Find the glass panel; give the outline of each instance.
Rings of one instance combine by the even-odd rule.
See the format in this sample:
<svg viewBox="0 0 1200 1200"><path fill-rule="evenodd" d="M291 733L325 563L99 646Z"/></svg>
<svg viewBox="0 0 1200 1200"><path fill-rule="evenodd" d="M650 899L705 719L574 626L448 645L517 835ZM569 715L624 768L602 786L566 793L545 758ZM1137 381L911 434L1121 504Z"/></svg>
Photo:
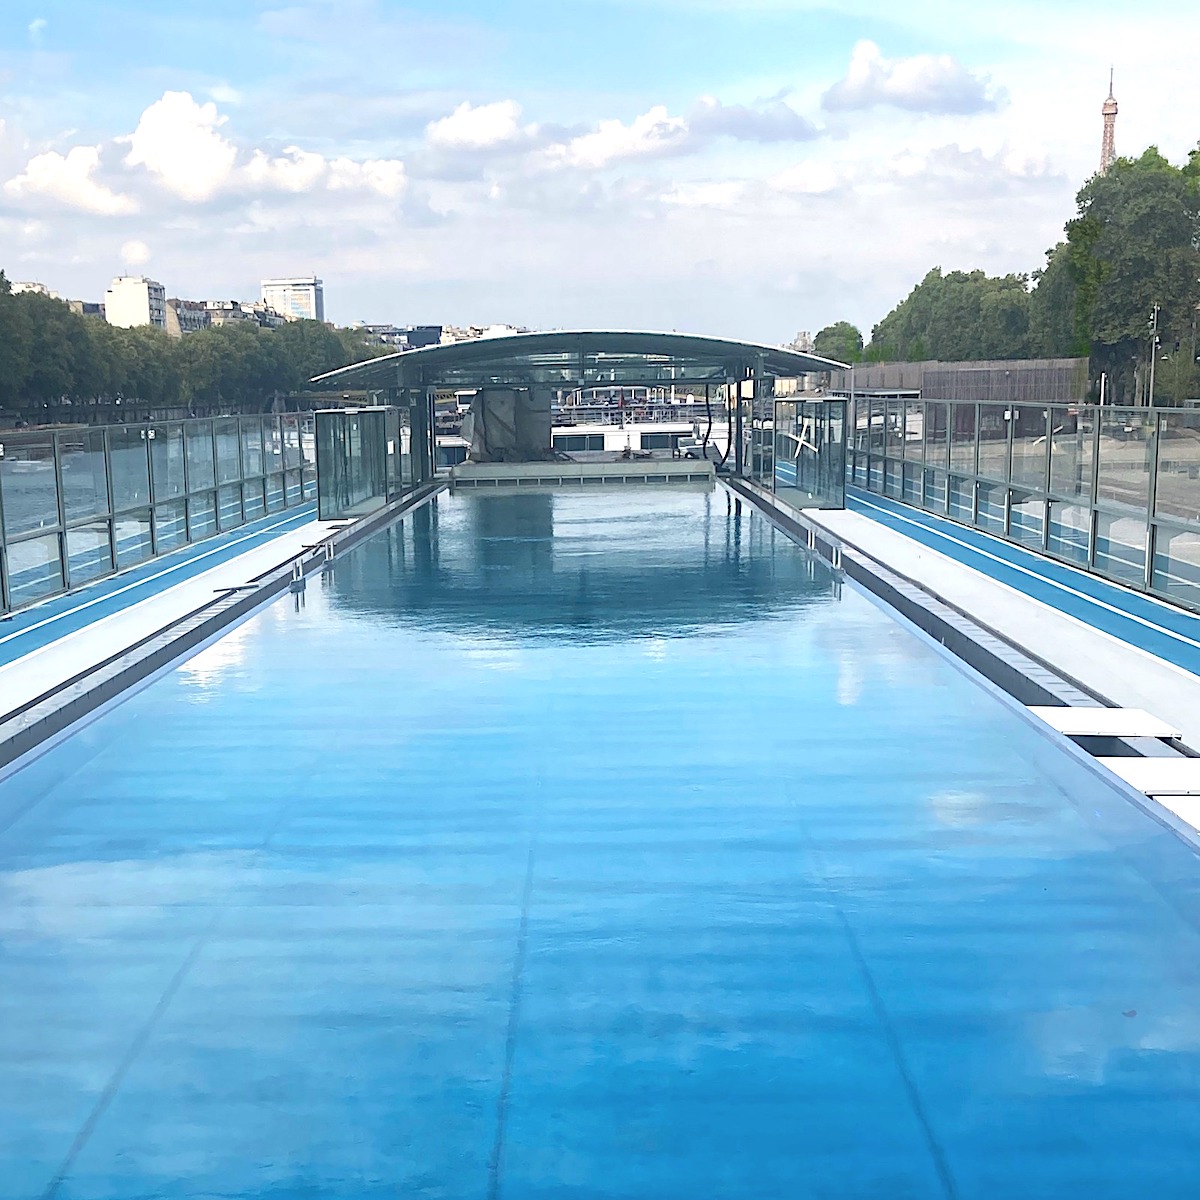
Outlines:
<svg viewBox="0 0 1200 1200"><path fill-rule="evenodd" d="M184 503L180 501L172 501L154 506L155 533L157 548L160 554L186 544L187 540L187 532Z"/></svg>
<svg viewBox="0 0 1200 1200"><path fill-rule="evenodd" d="M1006 480L1008 476L1008 457L1009 407L1002 404L984 404L980 406L979 423L979 455L977 473L995 480Z"/></svg>
<svg viewBox="0 0 1200 1200"><path fill-rule="evenodd" d="M947 477L944 472L926 468L924 472L924 507L936 512L945 512L947 501Z"/></svg>
<svg viewBox="0 0 1200 1200"><path fill-rule="evenodd" d="M1005 507L1007 490L1004 486L980 481L977 493L977 513L976 524L981 528L994 533L1003 533L1005 526Z"/></svg>
<svg viewBox="0 0 1200 1200"><path fill-rule="evenodd" d="M285 473L285 482L286 502L289 506L299 504L301 500L301 481L300 470L290 470Z"/></svg>
<svg viewBox="0 0 1200 1200"><path fill-rule="evenodd" d="M1045 516L1045 503L1044 494L1015 490L1010 491L1009 535L1012 539L1039 550L1043 547L1043 535Z"/></svg>
<svg viewBox="0 0 1200 1200"><path fill-rule="evenodd" d="M1144 519L1138 516L1115 515L1099 512L1097 517L1094 565L1096 570L1119 580L1142 586L1144 581L1147 528Z"/></svg>
<svg viewBox="0 0 1200 1200"><path fill-rule="evenodd" d="M1154 509L1157 515L1179 518L1200 524L1200 412L1183 414L1160 414L1158 457L1158 476Z"/></svg>
<svg viewBox="0 0 1200 1200"><path fill-rule="evenodd" d="M113 569L108 520L102 520L69 529L66 534L69 579L72 588L98 576L110 573Z"/></svg>
<svg viewBox="0 0 1200 1200"><path fill-rule="evenodd" d="M924 407L920 401L910 400L903 403L904 418L902 431L905 457L910 460L920 461L923 456L925 429Z"/></svg>
<svg viewBox="0 0 1200 1200"><path fill-rule="evenodd" d="M1144 514L1148 504L1150 478L1154 452L1154 413L1116 410L1106 412L1101 416L1097 502L1120 507Z"/></svg>
<svg viewBox="0 0 1200 1200"><path fill-rule="evenodd" d="M904 438L905 405L903 401L891 399L886 401L886 418L885 422L886 438L886 454L890 457L898 459L903 456Z"/></svg>
<svg viewBox="0 0 1200 1200"><path fill-rule="evenodd" d="M150 557L152 553L151 528L150 514L149 510L119 514L114 519L114 529L118 567L123 568L140 562Z"/></svg>
<svg viewBox="0 0 1200 1200"><path fill-rule="evenodd" d="M183 430L179 424L154 426L150 431L151 445L150 453L152 470L153 496L156 502L182 496L185 490Z"/></svg>
<svg viewBox="0 0 1200 1200"><path fill-rule="evenodd" d="M185 427L187 451L188 481L189 490L193 492L213 488L215 482L214 453L211 422L207 421L187 422Z"/></svg>
<svg viewBox="0 0 1200 1200"><path fill-rule="evenodd" d="M882 492L883 476L883 460L873 456L869 459L868 474L868 487L870 491L878 493Z"/></svg>
<svg viewBox="0 0 1200 1200"><path fill-rule="evenodd" d="M1091 411L1057 407L1051 410L1051 437L1050 484L1052 493L1066 497L1081 498L1090 502L1092 490L1092 478L1095 419Z"/></svg>
<svg viewBox="0 0 1200 1200"><path fill-rule="evenodd" d="M304 500L308 501L316 498L316 477L314 468L305 466L303 473L303 479L302 483L303 495Z"/></svg>
<svg viewBox="0 0 1200 1200"><path fill-rule="evenodd" d="M951 426L950 460L952 468L962 473L974 474L976 465L975 450L976 406L972 404L952 404L950 408Z"/></svg>
<svg viewBox="0 0 1200 1200"><path fill-rule="evenodd" d="M236 418L218 418L213 421L214 437L216 448L217 482L221 484L236 482L241 478L240 448L238 422Z"/></svg>
<svg viewBox="0 0 1200 1200"><path fill-rule="evenodd" d="M196 541L215 533L217 528L215 497L212 491L191 495L188 500L188 527L190 540Z"/></svg>
<svg viewBox="0 0 1200 1200"><path fill-rule="evenodd" d="M866 454L860 453L856 458L853 467L853 476L855 485L866 488L868 480L868 458Z"/></svg>
<svg viewBox="0 0 1200 1200"><path fill-rule="evenodd" d="M1156 535L1153 584L1155 589L1183 602L1200 607L1200 531L1177 530L1159 525Z"/></svg>
<svg viewBox="0 0 1200 1200"><path fill-rule="evenodd" d="M288 468L299 467L302 463L300 439L300 421L298 416L289 414L280 417L281 435L284 454L284 465Z"/></svg>
<svg viewBox="0 0 1200 1200"><path fill-rule="evenodd" d="M949 515L966 523L972 523L974 519L974 485L973 480L959 476L950 476Z"/></svg>
<svg viewBox="0 0 1200 1200"><path fill-rule="evenodd" d="M236 484L223 486L218 489L219 525L222 530L235 527L241 524L243 519L240 486Z"/></svg>
<svg viewBox="0 0 1200 1200"><path fill-rule="evenodd" d="M1047 430L1047 410L1026 406L1012 406L1011 481L1042 492L1046 485L1046 465L1048 449Z"/></svg>
<svg viewBox="0 0 1200 1200"><path fill-rule="evenodd" d="M266 482L267 502L267 508L270 513L282 510L285 505L285 497L282 474L273 474L268 477Z"/></svg>
<svg viewBox="0 0 1200 1200"><path fill-rule="evenodd" d="M4 449L0 462L0 494L3 500L4 528L8 537L40 529L57 527L59 520L53 441L51 434L16 435L6 432L0 436ZM14 583L13 604L22 603Z"/></svg>
<svg viewBox="0 0 1200 1200"><path fill-rule="evenodd" d="M148 428L143 426L114 426L107 430L110 467L112 474L112 488L114 509L144 507L149 504Z"/></svg>
<svg viewBox="0 0 1200 1200"><path fill-rule="evenodd" d="M15 608L64 589L59 537L56 533L9 544L7 548L10 605Z"/></svg>
<svg viewBox="0 0 1200 1200"><path fill-rule="evenodd" d="M246 482L243 486L243 500L245 520L251 521L265 514L264 484L262 480L253 480Z"/></svg>
<svg viewBox="0 0 1200 1200"><path fill-rule="evenodd" d="M776 402L774 408L774 433L775 441L774 464L774 490L779 499L801 508L804 498L799 485L800 459L804 449L801 439L802 434L797 421L797 404L793 402Z"/></svg>
<svg viewBox="0 0 1200 1200"><path fill-rule="evenodd" d="M899 499L901 495L902 485L902 464L898 462L888 459L885 464L884 493L891 497Z"/></svg>
<svg viewBox="0 0 1200 1200"><path fill-rule="evenodd" d="M407 489L413 487L412 446L412 433L408 408L401 408L400 413L400 480L402 489ZM603 438L601 434L601 444L599 448L603 450Z"/></svg>
<svg viewBox="0 0 1200 1200"><path fill-rule="evenodd" d="M872 454L883 454L886 440L886 409L885 402L882 398L874 397L869 400L869 417L868 446Z"/></svg>
<svg viewBox="0 0 1200 1200"><path fill-rule="evenodd" d="M313 417L310 415L303 418L301 425L301 442L303 461L305 465L315 467L316 460L315 439L315 427Z"/></svg>
<svg viewBox="0 0 1200 1200"><path fill-rule="evenodd" d="M928 402L924 406L925 464L945 469L949 461L949 436L950 406L944 403Z"/></svg>
<svg viewBox="0 0 1200 1200"><path fill-rule="evenodd" d="M275 472L281 470L283 465L283 457L282 444L277 417L263 417L264 471L269 472Z"/></svg>
<svg viewBox="0 0 1200 1200"><path fill-rule="evenodd" d="M104 432L100 429L63 431L59 436L59 456L62 479L64 514L67 522L93 516L107 514L109 506L107 470L104 451Z"/></svg>
<svg viewBox="0 0 1200 1200"><path fill-rule="evenodd" d="M1089 531L1091 510L1088 506L1064 501L1050 500L1047 545L1049 552L1072 562L1086 566L1088 562Z"/></svg>
<svg viewBox="0 0 1200 1200"><path fill-rule="evenodd" d="M243 478L264 474L262 420L258 417L242 417L240 421L241 453Z"/></svg>
<svg viewBox="0 0 1200 1200"><path fill-rule="evenodd" d="M824 402L775 402L775 491L784 499L798 507L839 508L844 506L845 462L845 405L839 401Z"/></svg>
<svg viewBox="0 0 1200 1200"><path fill-rule="evenodd" d="M909 503L916 505L921 504L921 491L922 469L919 464L906 462L903 467L903 476L902 499Z"/></svg>

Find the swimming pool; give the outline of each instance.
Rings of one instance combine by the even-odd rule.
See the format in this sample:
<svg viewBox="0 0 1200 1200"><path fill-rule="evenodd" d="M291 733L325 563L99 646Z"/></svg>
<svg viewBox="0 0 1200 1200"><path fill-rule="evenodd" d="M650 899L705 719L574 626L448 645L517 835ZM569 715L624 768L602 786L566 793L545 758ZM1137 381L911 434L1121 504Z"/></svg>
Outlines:
<svg viewBox="0 0 1200 1200"><path fill-rule="evenodd" d="M719 488L673 487L441 496L349 553L302 597L282 599L0 784L0 1196L93 1200L142 1197L1066 1197L1192 1196L1200 1138L1200 875L1194 850L1103 783L941 655Z"/></svg>

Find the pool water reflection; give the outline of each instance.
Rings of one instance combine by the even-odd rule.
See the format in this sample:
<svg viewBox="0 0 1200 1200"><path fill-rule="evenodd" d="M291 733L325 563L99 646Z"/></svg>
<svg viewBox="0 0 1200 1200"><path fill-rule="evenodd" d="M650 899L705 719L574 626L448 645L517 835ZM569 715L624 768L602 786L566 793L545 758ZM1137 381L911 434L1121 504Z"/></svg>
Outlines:
<svg viewBox="0 0 1200 1200"><path fill-rule="evenodd" d="M1183 1197L1192 1195L1200 1138L1200 898L1193 850L1083 769L941 656L720 489L673 488L442 497L352 551L296 605L284 599L0 785L0 1195L92 1200L141 1197Z"/></svg>

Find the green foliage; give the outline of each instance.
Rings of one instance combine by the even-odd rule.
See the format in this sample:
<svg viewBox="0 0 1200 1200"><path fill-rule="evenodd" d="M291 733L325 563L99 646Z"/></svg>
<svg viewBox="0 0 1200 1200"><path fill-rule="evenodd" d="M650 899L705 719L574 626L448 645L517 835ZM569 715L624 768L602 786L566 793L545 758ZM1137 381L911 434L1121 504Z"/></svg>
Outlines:
<svg viewBox="0 0 1200 1200"><path fill-rule="evenodd" d="M935 267L904 301L876 326L863 356L869 361L967 360L1091 356L1093 378L1106 371L1113 400L1134 401L1145 381L1151 354L1149 323L1154 306L1159 305L1160 360L1157 365L1156 397L1182 398L1197 388L1195 356L1169 347L1191 345L1200 293L1200 145L1181 168L1173 166L1153 146L1137 159L1118 159L1106 175L1093 177L1077 194L1077 216L1066 224L1067 240L1048 252L1046 264L1030 278L1016 274L992 279L980 271L943 273Z"/></svg>
<svg viewBox="0 0 1200 1200"><path fill-rule="evenodd" d="M1078 288L1071 267L1069 249L1066 243L1061 243L1047 253L1047 265L1033 275L1035 286L1029 301L1029 339L1032 356L1047 358L1087 356L1088 351L1087 334L1081 337L1076 318Z"/></svg>
<svg viewBox="0 0 1200 1200"><path fill-rule="evenodd" d="M1029 278L1017 275L990 278L981 271L942 273L941 268L933 268L905 300L874 328L868 357L876 361L887 359L900 361L990 359L1011 359L1029 357L1031 343Z"/></svg>
<svg viewBox="0 0 1200 1200"><path fill-rule="evenodd" d="M1077 195L1078 216L1067 224L1069 268L1077 289L1076 324L1078 340L1090 348L1094 372L1107 371L1113 384L1113 399L1134 400L1152 354L1161 353L1150 345L1150 317L1155 305L1159 305L1159 336L1164 347L1189 338L1200 294L1200 151L1193 151L1186 165L1177 169L1152 146L1138 159L1119 158L1105 175L1092 178Z"/></svg>
<svg viewBox="0 0 1200 1200"><path fill-rule="evenodd" d="M252 410L263 407L278 396L303 389L311 377L389 350L367 345L355 331L333 330L318 322L299 320L269 331L248 320L205 329L175 341L156 327L116 328L97 318L80 316L60 301L30 291L14 296L4 272L0 270L0 408L122 398L155 407L197 406Z"/></svg>
<svg viewBox="0 0 1200 1200"><path fill-rule="evenodd" d="M862 333L857 327L846 321L839 321L823 329L814 337L814 352L819 356L846 363L855 363L862 359L864 342Z"/></svg>

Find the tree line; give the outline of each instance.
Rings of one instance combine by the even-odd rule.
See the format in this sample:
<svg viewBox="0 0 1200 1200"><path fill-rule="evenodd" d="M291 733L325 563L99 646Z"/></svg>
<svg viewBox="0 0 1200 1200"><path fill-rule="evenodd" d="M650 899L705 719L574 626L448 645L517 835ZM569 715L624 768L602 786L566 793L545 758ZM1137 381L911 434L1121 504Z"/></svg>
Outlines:
<svg viewBox="0 0 1200 1200"><path fill-rule="evenodd" d="M1041 270L992 278L981 272L931 270L910 294L874 327L868 344L855 326L842 320L821 330L814 341L817 353L847 362L948 361L1088 356L1093 380L1106 379L1108 399L1129 404L1145 400L1151 360L1155 365L1155 402L1180 402L1200 395L1200 371L1197 366L1200 298L1200 146L1182 167L1173 165L1152 146L1140 158L1119 158L1105 175L1092 177L1076 195L1076 216L1065 225L1065 240L1051 249Z"/></svg>
<svg viewBox="0 0 1200 1200"><path fill-rule="evenodd" d="M267 407L276 399L301 389L314 376L391 350L364 342L358 330L333 329L314 321L289 322L275 329L265 329L248 320L210 327L176 339L155 327L117 328L98 316L76 314L66 303L38 292L13 293L4 272L0 269L0 411L20 412L69 402L73 405L119 401L147 407L201 410L257 411Z"/></svg>

